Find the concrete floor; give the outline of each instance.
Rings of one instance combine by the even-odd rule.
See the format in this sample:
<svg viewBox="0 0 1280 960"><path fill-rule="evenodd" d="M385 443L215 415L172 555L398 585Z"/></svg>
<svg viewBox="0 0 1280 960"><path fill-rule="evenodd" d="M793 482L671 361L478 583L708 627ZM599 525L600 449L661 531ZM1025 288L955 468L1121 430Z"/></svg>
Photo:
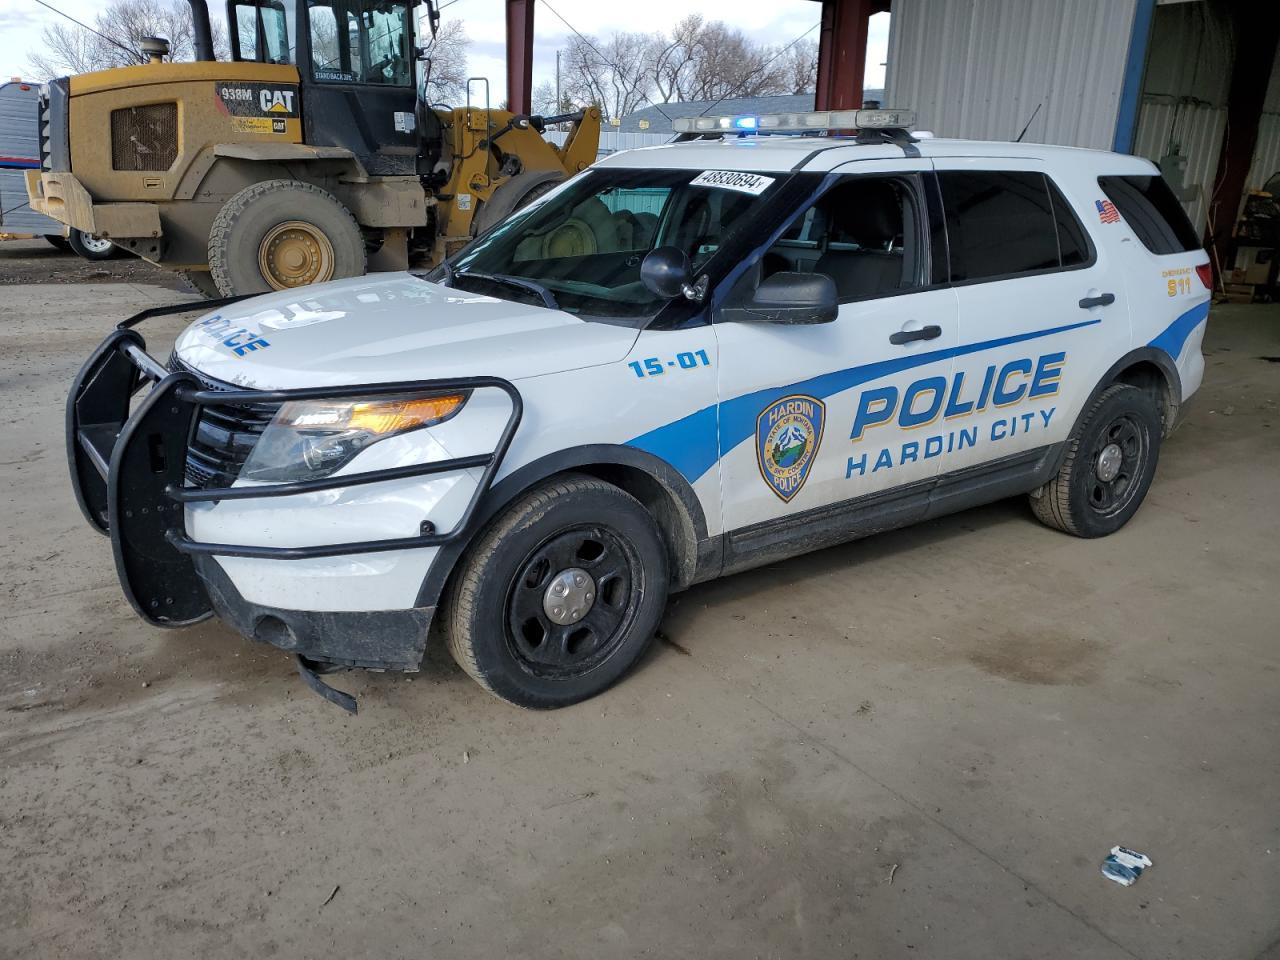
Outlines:
<svg viewBox="0 0 1280 960"><path fill-rule="evenodd" d="M1280 958L1280 510L1280 366L1257 358L1280 355L1280 307L1216 307L1208 334L1209 376L1190 421L1164 449L1155 487L1136 519L1118 536L1088 543L1042 528L1015 500L699 587L674 602L660 643L635 674L599 700L552 714L524 713L485 696L437 649L416 677L359 674L341 678L363 702L353 719L306 691L283 653L251 644L216 624L170 633L137 622L118 592L108 542L87 529L73 504L64 466L62 419L66 384L110 323L174 292L130 284L0 288L0 393L9 423L0 437L0 479L8 534L0 565L0 864L0 957L734 958ZM1156 864L1132 889L1106 882L1097 866L1116 842L1148 853Z"/></svg>

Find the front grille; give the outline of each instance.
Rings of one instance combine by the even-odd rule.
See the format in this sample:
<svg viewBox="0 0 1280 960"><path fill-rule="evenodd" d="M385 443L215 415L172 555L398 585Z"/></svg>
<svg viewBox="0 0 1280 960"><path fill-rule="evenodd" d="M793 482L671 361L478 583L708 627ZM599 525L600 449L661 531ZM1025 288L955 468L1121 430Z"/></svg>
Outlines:
<svg viewBox="0 0 1280 960"><path fill-rule="evenodd" d="M211 405L202 407L187 450L185 477L190 486L203 489L230 486L237 478L254 447L279 408L278 404L228 405ZM209 378L190 368L174 354L169 358L168 369L172 372L187 372L197 376L205 390L223 391L237 389L233 385Z"/></svg>
<svg viewBox="0 0 1280 960"><path fill-rule="evenodd" d="M119 171L164 171L169 169L176 160L178 147L177 103L166 103L120 109L111 112L111 133L112 169Z"/></svg>

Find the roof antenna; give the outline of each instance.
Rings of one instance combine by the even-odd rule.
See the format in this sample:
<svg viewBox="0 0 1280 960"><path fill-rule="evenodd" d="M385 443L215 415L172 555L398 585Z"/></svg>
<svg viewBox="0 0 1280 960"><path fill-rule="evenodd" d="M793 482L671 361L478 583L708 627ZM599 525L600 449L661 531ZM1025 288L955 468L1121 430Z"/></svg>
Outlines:
<svg viewBox="0 0 1280 960"><path fill-rule="evenodd" d="M1030 126L1038 114L1043 105L1043 101L1041 101L1035 109L1020 133L1014 142L1019 144L1023 140Z"/></svg>

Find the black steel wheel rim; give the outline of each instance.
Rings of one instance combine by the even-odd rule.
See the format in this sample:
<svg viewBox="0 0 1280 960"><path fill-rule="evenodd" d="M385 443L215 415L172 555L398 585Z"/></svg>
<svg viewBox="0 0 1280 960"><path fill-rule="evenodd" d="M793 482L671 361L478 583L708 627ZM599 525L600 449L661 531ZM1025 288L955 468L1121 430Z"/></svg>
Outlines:
<svg viewBox="0 0 1280 960"><path fill-rule="evenodd" d="M565 528L548 537L522 560L509 587L504 612L507 645L517 662L529 673L551 679L568 680L581 677L605 662L623 644L635 619L644 584L639 554L629 540L604 524L584 524ZM575 623L555 623L543 607L549 585L560 573L569 569L583 569L594 580L594 600L586 614Z"/></svg>
<svg viewBox="0 0 1280 960"><path fill-rule="evenodd" d="M1114 515L1128 506L1138 489L1148 453L1148 438L1144 426L1130 414L1121 414L1111 420L1098 436L1091 453L1090 470L1088 481L1088 500L1091 509L1105 516ZM1100 467L1104 450L1113 445L1118 448L1120 455L1118 471L1109 479L1104 479Z"/></svg>

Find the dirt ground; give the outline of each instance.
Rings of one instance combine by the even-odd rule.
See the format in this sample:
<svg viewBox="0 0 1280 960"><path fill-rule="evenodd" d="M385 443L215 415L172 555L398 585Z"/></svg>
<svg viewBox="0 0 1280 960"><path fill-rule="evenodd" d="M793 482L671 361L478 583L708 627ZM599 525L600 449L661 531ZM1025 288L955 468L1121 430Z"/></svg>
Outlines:
<svg viewBox="0 0 1280 960"><path fill-rule="evenodd" d="M0 394L10 419L0 438L0 486L7 531L0 571L0 956L7 958L321 957L438 958L1263 958L1280 960L1280 510L1280 362L1280 307L1215 307L1208 334L1209 375L1188 424L1165 446L1155 486L1135 520L1117 536L1089 543L1044 529L1014 500L698 587L673 602L660 642L633 676L598 700L551 714L526 713L487 697L435 648L418 675L350 674L334 680L361 697L361 715L352 718L305 690L285 654L247 642L216 623L169 633L142 625L118 592L108 541L87 529L73 502L64 465L62 409L69 378L115 320L176 294L133 281L0 287ZM1117 842L1149 854L1156 865L1127 890L1102 878L1098 864Z"/></svg>
<svg viewBox="0 0 1280 960"><path fill-rule="evenodd" d="M178 274L157 267L138 257L125 256L107 261L90 262L71 253L58 250L41 238L32 240L0 240L0 285L60 283L145 283L187 293L193 291Z"/></svg>

